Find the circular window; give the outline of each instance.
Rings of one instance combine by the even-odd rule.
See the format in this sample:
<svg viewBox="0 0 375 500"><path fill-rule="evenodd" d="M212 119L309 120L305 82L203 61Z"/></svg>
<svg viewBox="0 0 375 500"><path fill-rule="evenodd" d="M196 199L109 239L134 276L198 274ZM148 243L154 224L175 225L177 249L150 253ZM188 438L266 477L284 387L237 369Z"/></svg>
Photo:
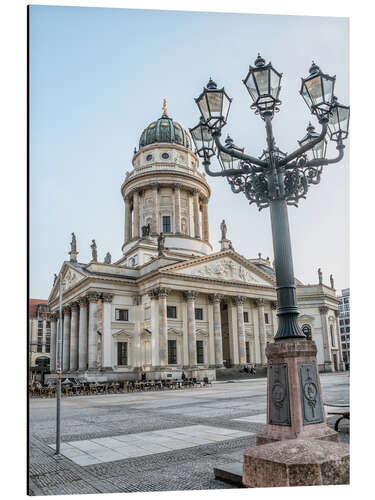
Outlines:
<svg viewBox="0 0 375 500"><path fill-rule="evenodd" d="M167 153L163 153L162 156L163 159L168 159L169 158L169 154Z"/></svg>
<svg viewBox="0 0 375 500"><path fill-rule="evenodd" d="M151 161L152 159L152 155L150 154L146 157L146 161Z"/></svg>

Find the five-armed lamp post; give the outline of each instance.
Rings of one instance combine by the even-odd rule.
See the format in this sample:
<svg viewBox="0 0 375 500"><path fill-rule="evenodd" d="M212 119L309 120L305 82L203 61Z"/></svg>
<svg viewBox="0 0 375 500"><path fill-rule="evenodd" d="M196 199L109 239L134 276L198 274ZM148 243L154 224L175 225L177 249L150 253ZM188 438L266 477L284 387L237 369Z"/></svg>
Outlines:
<svg viewBox="0 0 375 500"><path fill-rule="evenodd" d="M199 124L190 130L198 154L202 159L207 175L226 177L234 193L243 192L251 204L255 203L259 209L270 207L276 277L278 328L274 343L268 345L266 351L268 362L268 395L267 430L257 438L257 444L300 437L312 437L337 440L337 435L327 426L322 404L321 391L316 361L316 345L307 339L297 323L298 314L287 205L297 206L300 199L305 198L310 185L319 183L323 167L338 162L343 158L344 150L343 140L348 137L349 107L339 104L334 94L335 78L323 73L314 62L311 67L309 77L303 78L300 92L311 112L321 124L321 130L318 134L310 122L305 137L299 141L299 148L288 155L276 147L272 126L274 113L279 111L281 75L258 54L254 67L250 66L247 76L243 81L253 101L251 108L264 120L267 137L267 148L259 158L247 155L242 148L236 147L229 135L224 145L220 142L221 130L226 124L232 99L211 80L196 100L201 116ZM336 144L337 158L326 159L327 134ZM222 170L214 171L210 169L211 159L215 154L218 158Z"/></svg>

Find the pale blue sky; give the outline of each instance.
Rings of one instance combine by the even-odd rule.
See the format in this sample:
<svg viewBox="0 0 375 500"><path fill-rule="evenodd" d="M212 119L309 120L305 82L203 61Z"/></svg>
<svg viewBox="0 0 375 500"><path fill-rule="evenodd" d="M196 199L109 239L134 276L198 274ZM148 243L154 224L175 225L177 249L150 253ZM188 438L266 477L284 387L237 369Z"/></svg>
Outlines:
<svg viewBox="0 0 375 500"><path fill-rule="evenodd" d="M311 114L299 94L300 77L307 75L313 58L327 74L337 74L336 93L341 102L349 104L349 24L346 18L336 18L178 12L93 8L30 6L30 295L34 298L47 298L56 272L68 255L71 231L76 233L80 262L90 261L90 240L96 239L100 260L109 250L114 260L120 258L123 239L124 211L120 188L127 170L131 169L132 154L144 127L160 116L163 98L167 98L169 115L187 128L197 124L198 113L194 100L210 76L234 98L225 132L229 132L237 145L244 146L250 155L260 154L265 144L264 122L249 109L250 100L242 80L259 52L282 73L281 110L274 120L274 131L277 143L282 150L291 152L303 136ZM329 274L334 273L337 290L349 286L348 256L349 165L347 148L346 161L326 168L319 187L314 185L298 209L289 209L296 277L307 283L317 282L316 268L322 267L325 282L329 284ZM235 250L248 257L256 257L259 251L273 260L269 210L260 212L240 194L234 196L225 180L209 178L212 194L209 209L211 241L218 250L219 222L225 217Z"/></svg>

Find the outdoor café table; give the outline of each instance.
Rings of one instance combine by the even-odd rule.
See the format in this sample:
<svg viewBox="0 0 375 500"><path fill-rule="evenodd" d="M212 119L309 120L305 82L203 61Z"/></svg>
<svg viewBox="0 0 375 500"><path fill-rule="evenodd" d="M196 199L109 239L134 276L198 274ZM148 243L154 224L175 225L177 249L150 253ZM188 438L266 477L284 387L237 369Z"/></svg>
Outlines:
<svg viewBox="0 0 375 500"><path fill-rule="evenodd" d="M80 384L74 384L72 387L72 392L77 395L77 394L81 394L82 388Z"/></svg>

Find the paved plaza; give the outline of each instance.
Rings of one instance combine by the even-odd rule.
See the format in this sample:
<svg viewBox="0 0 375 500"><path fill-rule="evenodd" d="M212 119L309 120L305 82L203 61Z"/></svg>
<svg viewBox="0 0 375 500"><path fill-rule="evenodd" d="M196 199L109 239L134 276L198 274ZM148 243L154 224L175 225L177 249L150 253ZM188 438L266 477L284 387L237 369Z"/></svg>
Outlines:
<svg viewBox="0 0 375 500"><path fill-rule="evenodd" d="M214 384L210 387L169 391L132 393L62 398L62 457L59 461L54 458L56 399L30 399L30 444L29 491L31 495L188 490L233 488L228 484L214 479L213 470L215 466L241 461L244 448L255 444L256 435L266 427L266 378ZM349 400L349 373L321 374L321 379L326 411L336 410L334 406L347 404ZM349 442L349 426L343 421L339 438L343 442ZM332 427L336 417L329 417L329 423Z"/></svg>

